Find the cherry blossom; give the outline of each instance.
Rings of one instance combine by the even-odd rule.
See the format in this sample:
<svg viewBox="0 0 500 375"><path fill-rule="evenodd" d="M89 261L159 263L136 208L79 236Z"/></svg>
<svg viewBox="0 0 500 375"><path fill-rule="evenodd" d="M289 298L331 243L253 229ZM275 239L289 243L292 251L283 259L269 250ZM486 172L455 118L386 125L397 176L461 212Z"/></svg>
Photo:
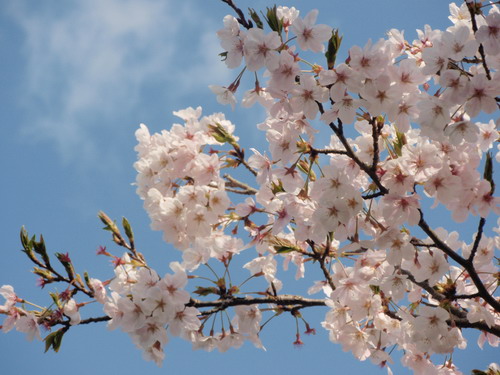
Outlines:
<svg viewBox="0 0 500 375"><path fill-rule="evenodd" d="M281 45L281 42L278 33L274 32L274 31L265 36L262 29L256 28L249 30L249 31L246 37L244 45L244 52L247 68L251 71L256 71L265 65L270 70L275 70L278 66L278 55L273 51Z"/></svg>
<svg viewBox="0 0 500 375"><path fill-rule="evenodd" d="M221 41L221 46L227 51L227 55L225 61L226 65L230 68L235 68L241 65L242 60L243 56L243 42L244 34L240 31L238 22L233 16L227 15L224 19L224 29L219 30L217 34Z"/></svg>
<svg viewBox="0 0 500 375"><path fill-rule="evenodd" d="M81 319L80 313L78 311L78 304L77 306L75 299L71 299L65 303L64 308L63 310L65 315L67 315L70 319L70 324L72 325L76 325L80 323Z"/></svg>
<svg viewBox="0 0 500 375"><path fill-rule="evenodd" d="M25 333L28 341L33 341L33 339L42 340L38 320L33 313L27 313L19 318L16 322L15 326L18 331Z"/></svg>
<svg viewBox="0 0 500 375"><path fill-rule="evenodd" d="M316 20L319 12L316 10L312 10L302 19L298 17L292 22L291 30L297 37L297 41L301 50L311 50L314 52L321 52L325 49L323 43L331 37L332 28L326 25L315 25Z"/></svg>
<svg viewBox="0 0 500 375"><path fill-rule="evenodd" d="M475 35L478 42L483 44L487 52L492 55L498 55L500 52L500 13L496 7L492 7L488 15L485 17L486 25L481 25Z"/></svg>

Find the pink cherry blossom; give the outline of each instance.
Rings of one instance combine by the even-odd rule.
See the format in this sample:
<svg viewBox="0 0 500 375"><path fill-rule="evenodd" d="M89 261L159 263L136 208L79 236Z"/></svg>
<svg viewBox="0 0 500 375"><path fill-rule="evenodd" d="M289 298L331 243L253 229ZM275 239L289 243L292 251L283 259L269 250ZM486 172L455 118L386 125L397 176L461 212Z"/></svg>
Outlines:
<svg viewBox="0 0 500 375"><path fill-rule="evenodd" d="M255 305L250 305L248 306L237 306L235 309L236 315L233 321L233 325L237 328L238 332L251 335L256 334L260 331L260 323L262 316L260 309Z"/></svg>
<svg viewBox="0 0 500 375"><path fill-rule="evenodd" d="M471 78L469 88L469 99L466 104L465 108L468 114L473 117L479 114L479 112L483 111L487 113L492 113L498 109L496 102L495 97L500 94L500 84L496 81L492 81L487 79L486 75L482 74L478 74Z"/></svg>
<svg viewBox="0 0 500 375"><path fill-rule="evenodd" d="M383 197L382 201L384 217L393 225L399 225L406 221L410 225L417 225L420 219L419 206L419 203L420 196L418 194L406 195L400 195L396 193L391 193Z"/></svg>
<svg viewBox="0 0 500 375"><path fill-rule="evenodd" d="M274 51L282 44L278 33L274 31L265 36L264 32L258 28L254 28L249 30L246 36L244 46L244 51L247 68L251 71L256 71L265 65L269 70L273 70L277 68L279 63L278 56Z"/></svg>
<svg viewBox="0 0 500 375"><path fill-rule="evenodd" d="M70 300L66 302L63 308L64 314L70 318L70 324L72 325L76 325L80 323L81 319L78 306L75 300L74 299L70 299Z"/></svg>
<svg viewBox="0 0 500 375"><path fill-rule="evenodd" d="M240 31L238 22L233 16L227 15L224 19L224 29L219 30L217 34L220 39L221 45L227 52L225 62L228 68L235 68L241 65L242 59L243 58L244 34Z"/></svg>
<svg viewBox="0 0 500 375"><path fill-rule="evenodd" d="M302 20L299 16L292 22L291 30L297 37L297 42L302 50L310 50L314 52L321 52L325 49L323 43L330 39L332 32L332 28L326 25L321 24L316 26L315 24L318 14L318 10L311 10Z"/></svg>
<svg viewBox="0 0 500 375"><path fill-rule="evenodd" d="M37 319L33 313L27 313L19 318L16 322L15 326L18 331L25 333L28 341L33 341L33 339L42 340L40 332L40 328Z"/></svg>
<svg viewBox="0 0 500 375"><path fill-rule="evenodd" d="M370 79L375 79L385 70L388 63L388 59L384 53L386 47L385 45L385 41L381 39L377 43L373 45L371 39L362 50L359 46L352 46L349 51L350 65L355 71Z"/></svg>
<svg viewBox="0 0 500 375"><path fill-rule="evenodd" d="M475 35L477 41L483 44L485 49L488 54L494 55L498 55L500 52L500 12L494 7L492 7L490 13L485 17L486 25L481 25Z"/></svg>
<svg viewBox="0 0 500 375"><path fill-rule="evenodd" d="M18 301L18 298L14 291L14 288L10 285L3 285L0 289L0 295L2 295L5 299L6 300L3 306L0 306L0 312L6 312L10 310Z"/></svg>
<svg viewBox="0 0 500 375"><path fill-rule="evenodd" d="M318 85L315 79L309 75L300 75L300 84L297 88L293 90L291 102L292 107L295 112L303 112L307 119L314 119L319 110L318 104L315 102L322 102L326 101L328 91L324 88Z"/></svg>

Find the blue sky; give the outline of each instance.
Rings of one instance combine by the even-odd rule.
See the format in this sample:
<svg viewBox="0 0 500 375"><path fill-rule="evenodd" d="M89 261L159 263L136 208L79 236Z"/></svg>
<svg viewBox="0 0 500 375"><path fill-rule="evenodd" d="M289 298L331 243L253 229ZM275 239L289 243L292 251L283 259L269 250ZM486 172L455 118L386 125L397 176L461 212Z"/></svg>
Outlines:
<svg viewBox="0 0 500 375"><path fill-rule="evenodd" d="M222 18L231 10L220 1L127 0L45 1L3 0L0 5L0 152L4 183L0 186L0 233L2 237L0 268L0 285L12 284L20 296L42 305L50 303L48 295L35 286L36 277L30 273L31 265L20 251L19 230L24 225L30 233L43 234L50 251L69 252L79 272L87 270L95 277L105 279L113 272L107 261L94 255L99 244L114 249L96 216L100 209L116 220L126 215L135 230L138 247L160 274L167 272L169 261L180 259L180 254L161 240L161 234L149 230L149 220L131 183L135 180L134 133L140 122L146 123L152 132L170 127L174 119L172 111L191 106L202 106L205 114L222 111L235 123L244 148L262 144L263 136L254 126L263 119L263 111L219 106L208 88L209 84L228 85L237 73L226 69L217 56L220 51L215 32L222 27ZM60 352L43 354L43 342L28 343L21 333L0 334L1 369L6 374L45 373L70 370L74 375L110 373L133 374L138 372L188 374L200 371L248 374L291 374L327 372L386 374L368 362L360 363L330 342L320 326L325 310L318 308L307 316L319 333L314 337L306 337L303 349L293 349L295 322L287 316L273 323L261 334L268 352L259 351L248 344L224 354L193 352L189 344L173 339L166 348L166 358L163 369L141 359L141 354L124 333L107 331L104 324L74 328L66 335ZM317 1L298 0L280 4L299 8L303 16L312 8L320 9L319 22L339 28L344 37L342 54L353 44L362 45L370 38L377 40L391 28L404 29L408 39L415 38L415 30L427 23L437 29L449 26L447 1L438 0L403 1L399 0ZM475 349L476 333L469 340L470 351L456 355L464 372L472 366L484 368L498 356L498 351ZM242 8L265 9L273 1L235 1ZM395 362L395 373L408 373Z"/></svg>

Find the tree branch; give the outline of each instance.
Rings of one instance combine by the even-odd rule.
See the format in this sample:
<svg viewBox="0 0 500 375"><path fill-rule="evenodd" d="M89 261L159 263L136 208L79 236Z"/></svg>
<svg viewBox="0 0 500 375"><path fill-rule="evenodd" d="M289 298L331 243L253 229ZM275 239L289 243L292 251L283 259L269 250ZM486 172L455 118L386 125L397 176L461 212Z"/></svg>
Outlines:
<svg viewBox="0 0 500 375"><path fill-rule="evenodd" d="M371 118L370 123L372 127L373 149L373 157L372 164L371 168L372 172L376 174L377 167L379 159L379 152L378 141L380 134L381 129L376 118Z"/></svg>
<svg viewBox="0 0 500 375"><path fill-rule="evenodd" d="M482 331L487 332L494 335L498 337L500 337L500 327L499 325L495 325L491 327L489 327L486 323L480 322L476 322L472 323L466 319L456 319L451 323L460 328L471 328L478 329Z"/></svg>
<svg viewBox="0 0 500 375"><path fill-rule="evenodd" d="M448 304L446 307L453 316L453 318L447 323L451 326L455 325L460 328L473 328L490 333L500 338L500 326L496 325L489 327L486 323L482 322L478 322L472 323L467 319L467 312L456 307L452 305ZM435 299L441 302L443 301L447 301L447 297L437 291L433 288L425 281L421 282L417 282L409 271L399 268L399 271L405 275L406 275L409 280L416 285L417 285L426 291ZM467 296L455 296L463 298ZM475 297L474 295L469 297Z"/></svg>
<svg viewBox="0 0 500 375"><path fill-rule="evenodd" d="M302 308L316 306L326 306L325 300L313 299L304 298L300 296L290 295L280 295L282 296L257 298L241 298L235 297L213 301L203 301L191 298L190 302L186 306L199 308L208 307L213 307L215 308L201 313L204 315L209 315L225 309L229 307L245 305L262 304L273 304L286 311L295 311ZM496 325L491 327L481 322L472 323L467 320L463 312L458 315L453 312L456 316L449 324L453 324L460 328L472 328L487 332L500 337L500 326ZM102 317L89 318L81 321L78 325L103 322L111 320L110 316L100 316ZM389 310L386 314L396 319L400 318ZM65 326L70 327L69 321L65 321L61 323ZM401 272L407 275L412 275L402 269Z"/></svg>
<svg viewBox="0 0 500 375"><path fill-rule="evenodd" d="M467 260L468 262L473 263L473 261L478 249L480 241L482 237L484 227L486 220L485 218L481 217L479 221L478 228L475 240L470 254L468 259Z"/></svg>
<svg viewBox="0 0 500 375"><path fill-rule="evenodd" d="M376 169L374 170L368 166L360 160L352 149L340 128L340 125L338 128L334 123L330 123L329 125L343 145L346 150L347 154L372 180L376 185L380 191L381 195L385 195L390 191L382 185L376 173ZM322 107L319 108L324 113Z"/></svg>
<svg viewBox="0 0 500 375"><path fill-rule="evenodd" d="M378 143L376 148L374 145L374 154L376 151L377 155L374 155L373 161L373 165L370 167L368 166L360 160L352 149L348 142L343 133L342 123L340 119L338 119L338 128L333 122L328 125L333 131L341 142L346 150L345 154L353 160L372 180L378 188L380 190L375 197L387 194L390 191L382 185L376 173L376 166L378 159ZM322 103L316 102L318 105L320 113L324 115L324 109ZM374 138L376 138L376 133L374 129ZM363 199L369 199L368 197Z"/></svg>
<svg viewBox="0 0 500 375"><path fill-rule="evenodd" d="M408 280L417 285L423 289L427 292L435 299L440 302L444 301L448 298L446 296L440 293L430 286L427 281L417 282L413 276L409 271L399 268L401 273L407 276ZM457 318L462 319L466 319L466 312L454 306L449 305L449 311Z"/></svg>
<svg viewBox="0 0 500 375"><path fill-rule="evenodd" d="M229 191L240 194L249 195L255 195L257 192L257 190L250 186L234 178L230 175L228 174L224 174L224 178L229 181L225 184L229 187L242 189L243 190L229 189L226 187L227 192L228 191Z"/></svg>
<svg viewBox="0 0 500 375"><path fill-rule="evenodd" d="M213 309L200 313L203 315L209 315L225 309L228 307L236 306L260 304L273 304L283 310L288 311L296 310L307 307L316 306L326 306L325 300L309 299L300 296L290 295L277 295L279 296L274 296L258 298L251 298L231 297L214 301L203 301L191 298L190 302L185 306L190 306L198 308L209 307L214 307Z"/></svg>
<svg viewBox="0 0 500 375"><path fill-rule="evenodd" d="M312 154L316 153L317 154L331 154L348 155L347 151L343 150L327 149L317 149L311 146L310 148Z"/></svg>
<svg viewBox="0 0 500 375"><path fill-rule="evenodd" d="M471 261L465 259L459 255L441 240L430 228L424 219L423 212L419 209L421 217L418 224L421 229L433 240L437 247L466 270L469 276L476 287L480 296L492 307L493 307L495 311L500 313L500 302L488 292L482 281L477 273L473 264Z"/></svg>
<svg viewBox="0 0 500 375"><path fill-rule="evenodd" d="M246 19L241 9L236 6L232 0L221 0L222 2L227 4L235 11L238 16L237 20L241 25L247 29L251 29L253 26L252 22Z"/></svg>
<svg viewBox="0 0 500 375"><path fill-rule="evenodd" d="M365 195L362 195L362 197L364 200L368 200L381 196L385 195L385 193L381 191L379 191L377 192Z"/></svg>
<svg viewBox="0 0 500 375"><path fill-rule="evenodd" d="M240 164L242 164L255 176L257 176L257 172L243 159L245 158L242 158L238 160L242 163Z"/></svg>
<svg viewBox="0 0 500 375"><path fill-rule="evenodd" d="M316 251L316 247L314 242L312 241L307 241L312 250L315 255L315 259L318 260L321 269L328 283L332 290L335 290L336 288L330 273L325 264L326 257L328 254L330 249L328 244L323 254L320 253Z"/></svg>
<svg viewBox="0 0 500 375"><path fill-rule="evenodd" d="M478 30L477 23L475 17L476 14L475 9L476 5L475 2L473 3L466 2L467 7L471 16L472 28L475 34ZM479 45L479 49L478 50L481 56L482 60L482 64L486 74L488 80L491 80L491 74L486 62L485 54L483 46L481 42Z"/></svg>

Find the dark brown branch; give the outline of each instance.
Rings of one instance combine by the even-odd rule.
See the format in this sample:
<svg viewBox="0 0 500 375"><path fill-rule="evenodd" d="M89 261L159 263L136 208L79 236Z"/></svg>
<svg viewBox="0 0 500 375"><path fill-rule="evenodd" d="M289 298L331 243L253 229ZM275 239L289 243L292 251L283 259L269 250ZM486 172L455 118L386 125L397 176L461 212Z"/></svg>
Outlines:
<svg viewBox="0 0 500 375"><path fill-rule="evenodd" d="M111 320L111 317L107 316L102 316L100 317L90 318L79 321L81 322L77 325L81 325L93 323L103 322ZM64 325L70 325L70 322L68 321L63 321Z"/></svg>
<svg viewBox="0 0 500 375"><path fill-rule="evenodd" d="M454 325L460 328L473 328L490 333L500 338L500 326L496 325L489 327L486 323L482 322L478 322L472 323L467 319L467 315L466 311L460 309L452 305L447 304L447 308L453 316L452 320L448 321L448 324L452 326ZM406 275L409 280L416 285L417 285L426 291L435 299L439 301L446 301L447 299L444 295L440 293L433 288L425 281L421 282L417 282L409 271L399 268L399 271L405 275ZM470 297L474 297L472 294Z"/></svg>
<svg viewBox="0 0 500 375"><path fill-rule="evenodd" d="M246 19L242 10L235 5L232 0L222 0L222 2L228 4L235 12L238 16L237 20L241 25L247 29L251 29L253 26L252 22L250 20L246 20Z"/></svg>
<svg viewBox="0 0 500 375"><path fill-rule="evenodd" d="M404 269L398 268L401 273L407 276L408 280L425 290L428 293L436 300L440 302L446 300L445 296L437 291L429 285L427 281L417 282L414 277L412 273ZM460 309L452 306L451 305L450 309L453 314L458 318L466 318L466 313Z"/></svg>
<svg viewBox="0 0 500 375"><path fill-rule="evenodd" d="M375 199L374 198L385 195L385 193L380 191L377 192L361 196L365 200Z"/></svg>
<svg viewBox="0 0 500 375"><path fill-rule="evenodd" d="M432 243L433 244L428 244L424 243L419 240L415 238L412 238L410 241L411 244L416 247L436 248L438 247L436 245Z"/></svg>
<svg viewBox="0 0 500 375"><path fill-rule="evenodd" d="M320 253L316 251L316 246L314 242L312 241L307 241L312 250L315 255L314 259L318 260L321 269L329 285L334 291L336 288L330 273L327 268L325 263L326 257L328 254L330 250L329 245L329 241L326 248L323 254L320 254Z"/></svg>
<svg viewBox="0 0 500 375"><path fill-rule="evenodd" d="M453 298L454 300L463 299L471 299L475 298L480 297L479 293L475 293L473 294L455 294Z"/></svg>
<svg viewBox="0 0 500 375"><path fill-rule="evenodd" d="M73 287L72 295L75 295L79 291L85 294L90 298L94 298L93 291L89 290L80 284L76 278L72 280L68 277L63 276L50 265L50 263L48 267L43 264L39 262L34 262L38 265L54 274L56 277L52 278L50 281L51 284L57 282L67 283L69 286Z"/></svg>
<svg viewBox="0 0 500 375"><path fill-rule="evenodd" d="M481 217L479 221L478 228L474 243L470 254L468 259L468 262L473 263L474 258L476 254L482 237L484 226L486 222L486 218Z"/></svg>
<svg viewBox="0 0 500 375"><path fill-rule="evenodd" d="M100 317L94 318L90 318L83 320L81 320L79 324L87 324L99 322L108 321L111 319L109 316L102 316Z"/></svg>
<svg viewBox="0 0 500 375"><path fill-rule="evenodd" d="M216 309L203 312L202 315L205 315L226 309L228 307L259 304L273 304L284 310L297 310L301 308L316 306L326 306L325 300L304 298L300 296L290 295L279 295L275 297L249 298L231 297L214 301L203 301L191 298L189 303L185 306L198 308L213 307ZM81 321L79 325L109 321L112 318L108 316L100 316L102 317L89 318ZM58 322L64 326L70 326L70 322L68 321Z"/></svg>
<svg viewBox="0 0 500 375"><path fill-rule="evenodd" d="M230 155L235 157L237 162L241 164L255 176L257 176L257 171L254 169L246 162L244 153L244 149L241 149L238 144L234 143L231 143L232 147L233 145L234 152L232 151L229 152Z"/></svg>
<svg viewBox="0 0 500 375"><path fill-rule="evenodd" d="M373 157L371 169L375 174L376 172L379 159L379 151L378 142L380 134L381 129L376 119L377 118L372 118L370 122L370 123L372 127L373 149Z"/></svg>
<svg viewBox="0 0 500 375"><path fill-rule="evenodd" d="M185 306L190 306L198 308L209 307L213 307L213 309L202 312L201 315L209 315L225 309L228 307L236 306L260 304L274 304L279 308L286 311L290 311L313 306L327 306L324 300L307 299L299 296L289 295L279 295L277 296L259 298L247 298L233 297L212 301L202 301L191 298L190 302Z"/></svg>
<svg viewBox="0 0 500 375"><path fill-rule="evenodd" d="M333 122L329 124L329 126L340 140L346 150L346 155L352 159L372 180L376 185L380 191L380 195L384 195L388 193L388 189L383 186L380 181L376 173L376 166L374 170L360 160L352 149L344 135L342 127L342 123L339 118L338 122L339 122L338 128ZM320 113L324 115L324 109L322 103L316 102L318 105Z"/></svg>
<svg viewBox="0 0 500 375"><path fill-rule="evenodd" d="M346 150L345 154L353 160L373 181L380 191L377 196L385 195L390 191L382 185L376 173L376 165L370 167L368 166L360 160L352 149L344 135L343 130L343 126L342 121L338 118L338 128L333 122L329 124L329 126L340 140ZM315 101L318 105L320 113L324 115L324 109L322 103ZM377 164L378 162L378 155L374 155L374 163ZM378 144L374 151L378 154Z"/></svg>
<svg viewBox="0 0 500 375"><path fill-rule="evenodd" d="M87 324L103 322L110 321L112 317L106 316L102 316L100 317L88 318L80 321L77 325L83 325ZM55 324L55 325L59 324L63 326L64 327L64 331L68 331L72 326L70 322L70 320L63 320L65 321L60 321Z"/></svg>
<svg viewBox="0 0 500 375"><path fill-rule="evenodd" d="M486 324L482 322L478 322L472 323L470 322L466 319L456 319L452 321L454 325L460 328L472 328L487 332L494 335L498 337L500 337L500 326L497 325L490 327Z"/></svg>
<svg viewBox="0 0 500 375"><path fill-rule="evenodd" d="M334 284L333 280L330 274L330 273L326 267L324 260L320 260L319 264L320 264L321 269L329 285L332 289L333 290L337 289L336 288Z"/></svg>
<svg viewBox="0 0 500 375"><path fill-rule="evenodd" d="M380 191L381 195L385 195L390 191L382 185L377 175L375 170L368 166L360 160L352 149L340 128L336 126L331 122L329 125L341 142L346 149L348 155L372 180Z"/></svg>
<svg viewBox="0 0 500 375"><path fill-rule="evenodd" d="M459 255L441 240L429 227L423 216L423 212L419 209L421 217L418 224L421 229L433 240L437 247L452 259L466 270L473 283L476 287L480 296L492 307L493 307L495 311L500 313L500 302L493 296L489 293L483 283L475 269L474 264L470 261L465 259Z"/></svg>
<svg viewBox="0 0 500 375"><path fill-rule="evenodd" d="M475 34L478 30L477 23L475 18L476 14L476 3L471 3L467 2L466 4L469 11L471 17L472 27L472 28ZM486 74L488 80L492 80L491 76L490 71L487 65L484 49L483 44L481 43L479 44L479 48L478 50L481 56L482 60L482 64Z"/></svg>
<svg viewBox="0 0 500 375"><path fill-rule="evenodd" d="M482 61L481 59L477 58L463 58L462 61L466 63L475 64L481 63Z"/></svg>
<svg viewBox="0 0 500 375"><path fill-rule="evenodd" d="M465 267L467 262L464 258L459 255L438 237L431 229L428 225L424 218L424 215L421 209L419 209L420 219L418 224L421 229L430 237L436 246L438 248L442 251L448 256L460 265Z"/></svg>
<svg viewBox="0 0 500 375"><path fill-rule="evenodd" d="M331 154L348 155L347 151L343 150L327 149L317 149L311 146L311 153L314 154L314 153L319 154Z"/></svg>
<svg viewBox="0 0 500 375"><path fill-rule="evenodd" d="M208 315L223 310L228 307L235 306L259 304L274 304L279 308L288 311L296 311L302 308L317 306L326 306L325 300L309 299L292 295L282 295L276 297L254 298L249 299L245 298L235 298L213 301L202 301L193 299L185 306L190 306L198 308L209 307L215 308L204 312L201 315ZM460 328L472 328L487 332L500 337L500 325L489 327L484 323L480 322L472 323L468 321L465 317L454 317L453 321L447 322ZM102 322L111 320L110 316L100 316L102 317L89 318L81 321L79 325ZM385 313L395 319L401 319L390 310ZM65 327L70 328L69 320L62 323ZM407 271L401 270L403 273L408 274ZM463 313L459 315L466 316ZM454 316L458 315L453 312Z"/></svg>
<svg viewBox="0 0 500 375"><path fill-rule="evenodd" d="M497 313L500 313L500 302L493 296L489 293L484 285L481 280L473 265L471 264L466 267L466 269L470 278L478 290L480 297L484 299Z"/></svg>

